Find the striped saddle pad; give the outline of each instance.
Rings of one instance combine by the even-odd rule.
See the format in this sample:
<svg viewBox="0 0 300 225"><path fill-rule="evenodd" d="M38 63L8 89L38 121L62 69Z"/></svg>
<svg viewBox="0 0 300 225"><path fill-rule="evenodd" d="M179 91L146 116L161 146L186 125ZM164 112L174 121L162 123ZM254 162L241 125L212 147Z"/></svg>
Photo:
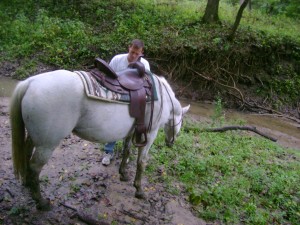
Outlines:
<svg viewBox="0 0 300 225"><path fill-rule="evenodd" d="M85 89L86 94L88 97L104 101L107 101L129 103L130 101L130 96L125 94L121 94L114 92L111 91L101 85L90 73L83 71L73 71L76 73L80 76L83 82Z"/></svg>
<svg viewBox="0 0 300 225"><path fill-rule="evenodd" d="M114 92L103 86L96 80L96 78L89 73L84 71L73 71L80 76L83 82L85 89L86 95L91 98L96 99L103 101L107 101L123 103L128 104L130 103L130 95L128 94L122 94ZM157 96L156 88L153 82L154 99L155 101L158 99ZM151 101L151 96L147 95L146 100L147 102ZM151 73L151 79L153 80L152 76L153 76Z"/></svg>

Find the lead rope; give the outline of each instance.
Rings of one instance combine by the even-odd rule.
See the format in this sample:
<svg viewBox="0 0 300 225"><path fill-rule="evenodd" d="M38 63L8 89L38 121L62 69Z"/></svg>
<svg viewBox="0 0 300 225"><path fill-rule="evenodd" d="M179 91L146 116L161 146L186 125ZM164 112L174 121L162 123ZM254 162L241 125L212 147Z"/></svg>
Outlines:
<svg viewBox="0 0 300 225"><path fill-rule="evenodd" d="M160 101L160 108L157 116L156 117L155 122L157 123L161 117L162 116L163 102L162 87L161 82L157 76L155 74L154 76L157 80L159 85Z"/></svg>
<svg viewBox="0 0 300 225"><path fill-rule="evenodd" d="M172 127L173 125L172 134L172 138L171 142L173 143L175 139L175 124L174 126L175 122L175 115L174 108L174 104L171 97L169 92L165 84L163 83L164 86L166 91L167 91L169 97L171 101L172 106L173 118L173 123ZM177 126L179 124L178 122Z"/></svg>

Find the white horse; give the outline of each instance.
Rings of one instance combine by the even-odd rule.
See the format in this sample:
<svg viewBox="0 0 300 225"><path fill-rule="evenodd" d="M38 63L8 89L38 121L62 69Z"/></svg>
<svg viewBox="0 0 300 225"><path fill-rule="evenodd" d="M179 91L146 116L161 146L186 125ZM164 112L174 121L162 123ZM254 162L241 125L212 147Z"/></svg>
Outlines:
<svg viewBox="0 0 300 225"><path fill-rule="evenodd" d="M64 138L72 132L81 138L92 142L105 143L125 139L125 146L122 160L119 171L121 180L128 180L125 170L127 160L129 156L129 150L135 121L129 114L129 105L116 102L102 101L97 100L87 97L82 80L76 73L64 70L58 70L51 72L45 73L31 77L19 83L15 89L11 99L10 112L12 135L12 154L14 170L16 177L21 179L23 184L30 189L32 197L36 202L37 208L43 210L50 210L50 205L49 201L43 198L40 191L39 179L39 175L43 167L48 161L54 150ZM164 127L167 144L172 144L181 127L183 116L188 110L189 106L182 108L170 86L165 79L154 75L154 80L157 91L158 99L154 104L153 120L151 129L147 134L147 145L138 149L137 168L134 184L136 191L135 197L143 198L144 194L141 185L141 180L145 165L145 160L149 149L156 137L159 128ZM150 111L150 105L147 103L145 120L149 123Z"/></svg>

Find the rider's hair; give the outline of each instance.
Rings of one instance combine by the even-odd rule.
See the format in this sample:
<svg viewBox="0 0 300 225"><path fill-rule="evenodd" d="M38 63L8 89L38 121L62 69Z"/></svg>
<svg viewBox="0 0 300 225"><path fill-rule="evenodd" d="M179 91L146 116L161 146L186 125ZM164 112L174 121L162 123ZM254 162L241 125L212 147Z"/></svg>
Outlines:
<svg viewBox="0 0 300 225"><path fill-rule="evenodd" d="M141 48L145 49L144 48L144 42L138 39L134 39L134 41L133 39L130 45L130 47Z"/></svg>

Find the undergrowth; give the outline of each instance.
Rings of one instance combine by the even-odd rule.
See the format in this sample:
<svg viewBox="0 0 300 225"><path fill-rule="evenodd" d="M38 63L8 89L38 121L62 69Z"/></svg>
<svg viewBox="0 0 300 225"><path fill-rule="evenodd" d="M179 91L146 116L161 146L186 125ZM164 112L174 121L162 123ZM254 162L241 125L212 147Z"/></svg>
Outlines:
<svg viewBox="0 0 300 225"><path fill-rule="evenodd" d="M266 95L268 104L280 110L283 105L288 104L295 107L299 98L299 88L300 37L299 33L300 27L297 19L288 18L283 15L271 16L257 10L245 11L236 35L233 41L226 40L238 10L238 5L232 5L221 1L219 11L221 24L209 25L200 22L206 6L206 1L179 1L125 0L103 1L95 0L88 2L82 0L69 2L64 0L60 2L47 0L39 1L30 0L25 2L21 0L2 0L0 6L0 62L16 61L21 63L13 74L16 79L23 79L34 74L39 68L40 64L48 65L52 68L77 69L86 69L93 65L94 58L99 57L108 61L114 55L118 53L127 52L128 43L135 38L143 39L146 45L145 56L149 61L154 73L163 74L172 80L182 80L196 90L209 90L216 93L227 86L252 87L250 92L262 97L262 103ZM212 81L217 81L219 85Z"/></svg>
<svg viewBox="0 0 300 225"><path fill-rule="evenodd" d="M211 126L208 124L201 124L189 119L185 124L181 133L172 149L163 146L164 134L160 132L151 150L151 159L147 169L147 173L155 174L158 168L164 168L164 173L160 176L152 177L152 183L163 180L169 190L174 194L184 191L198 216L207 221L220 221L225 224L300 224L299 190L300 174L300 154L292 149L285 150L274 143L262 138L251 136L241 131L236 131L220 133L201 132L203 128Z"/></svg>

